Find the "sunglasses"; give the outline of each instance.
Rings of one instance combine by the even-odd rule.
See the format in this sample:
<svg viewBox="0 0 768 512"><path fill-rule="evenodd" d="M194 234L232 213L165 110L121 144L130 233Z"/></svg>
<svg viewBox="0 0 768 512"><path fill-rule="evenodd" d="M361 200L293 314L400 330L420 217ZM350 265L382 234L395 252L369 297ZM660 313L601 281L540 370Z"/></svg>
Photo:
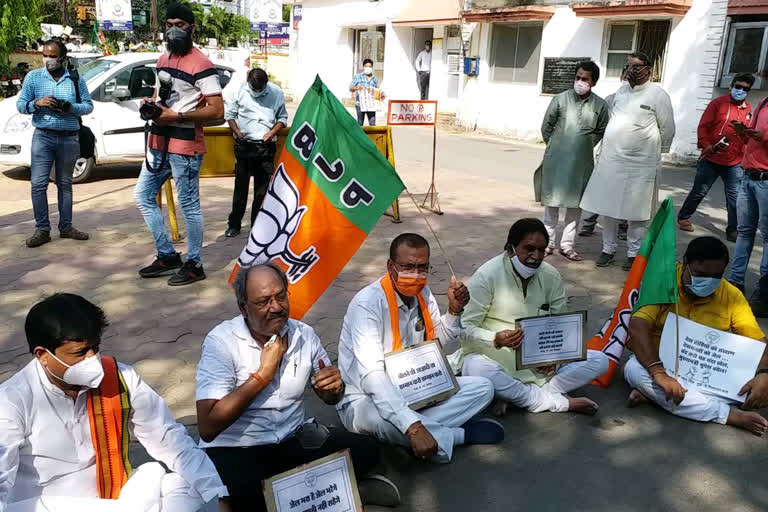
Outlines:
<svg viewBox="0 0 768 512"><path fill-rule="evenodd" d="M751 88L752 87L747 86L737 85L732 85L733 89L740 90L742 90L746 92L750 92Z"/></svg>

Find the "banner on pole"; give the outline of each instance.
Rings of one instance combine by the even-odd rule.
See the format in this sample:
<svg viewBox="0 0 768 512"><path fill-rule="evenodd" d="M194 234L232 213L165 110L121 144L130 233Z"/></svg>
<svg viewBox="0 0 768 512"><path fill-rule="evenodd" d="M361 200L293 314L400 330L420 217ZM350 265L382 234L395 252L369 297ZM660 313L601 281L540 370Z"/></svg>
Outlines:
<svg viewBox="0 0 768 512"><path fill-rule="evenodd" d="M390 100L387 115L387 125L435 125L437 118L437 101L431 100Z"/></svg>
<svg viewBox="0 0 768 512"><path fill-rule="evenodd" d="M133 20L130 0L96 0L96 14L100 30L128 31L133 30Z"/></svg>

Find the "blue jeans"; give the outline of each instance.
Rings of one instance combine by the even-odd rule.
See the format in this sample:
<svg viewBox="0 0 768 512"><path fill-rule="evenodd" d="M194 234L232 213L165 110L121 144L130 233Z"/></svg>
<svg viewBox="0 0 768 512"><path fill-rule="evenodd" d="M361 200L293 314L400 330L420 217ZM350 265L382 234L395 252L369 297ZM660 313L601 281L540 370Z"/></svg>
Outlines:
<svg viewBox="0 0 768 512"><path fill-rule="evenodd" d="M359 105L356 105L356 109L358 124L363 127L366 115L367 117L369 126L376 126L376 111L361 111Z"/></svg>
<svg viewBox="0 0 768 512"><path fill-rule="evenodd" d="M737 228L737 204L741 182L744 175L743 168L739 165L729 166L717 164L703 158L698 162L695 180L692 188L678 214L678 219L689 219L695 212L700 203L710 190L717 178L721 178L724 184L726 200L727 216L727 225L726 232L735 232Z"/></svg>
<svg viewBox="0 0 768 512"><path fill-rule="evenodd" d="M199 174L203 156L199 155L191 156L168 153L166 164L157 172L150 172L144 163L134 191L135 202L153 236L158 255L162 257L171 256L176 253L165 225L162 212L155 198L166 180L172 176L176 184L177 199L185 219L187 231L188 243L187 261L201 262L201 250L203 234L203 221L199 198ZM151 166L155 169L160 165L162 154L159 150L149 149Z"/></svg>
<svg viewBox="0 0 768 512"><path fill-rule="evenodd" d="M742 182L742 186L738 198L737 208L738 216L738 235L735 247L733 260L728 280L738 284L744 284L746 270L753 247L756 230L759 229L763 238L763 254L760 269L760 276L768 275L768 181L756 181L745 177Z"/></svg>
<svg viewBox="0 0 768 512"><path fill-rule="evenodd" d="M31 155L31 196L36 229L49 232L51 229L49 220L47 192L52 165L55 163L55 179L58 191L58 201L59 219L58 228L60 232L69 229L72 224L72 182L73 168L80 154L79 140L77 135L71 136L57 135L49 131L36 129L32 138Z"/></svg>

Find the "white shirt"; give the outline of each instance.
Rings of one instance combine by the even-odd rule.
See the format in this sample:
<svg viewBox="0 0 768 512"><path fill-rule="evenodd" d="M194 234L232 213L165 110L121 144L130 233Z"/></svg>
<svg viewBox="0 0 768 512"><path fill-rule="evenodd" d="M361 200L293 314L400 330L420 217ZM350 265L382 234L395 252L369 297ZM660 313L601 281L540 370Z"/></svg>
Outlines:
<svg viewBox="0 0 768 512"><path fill-rule="evenodd" d="M336 408L341 409L347 404L367 396L371 398L382 418L392 423L403 433L420 418L410 409L400 393L392 384L385 371L384 355L393 350L393 337L389 310L386 297L379 279L362 290L353 298L344 317L339 346L339 365L346 388L346 394ZM437 302L428 286L421 292L427 304L436 334L446 353L450 354L460 348L460 337L462 330L460 317L447 314L441 317ZM406 305L397 293L398 318L403 348L424 342L426 335L417 300L413 298L411 306Z"/></svg>
<svg viewBox="0 0 768 512"><path fill-rule="evenodd" d="M416 70L419 71L430 72L431 68L431 63L432 55L431 51L422 50L418 55L415 62Z"/></svg>
<svg viewBox="0 0 768 512"><path fill-rule="evenodd" d="M0 512L5 512L7 504L43 495L60 496L98 497L96 465L87 407L87 390L82 390L74 400L49 381L42 365L35 359L0 386ZM208 456L196 446L184 427L175 421L163 399L143 381L132 367L117 363L129 391L132 410L129 421L131 432L152 457L164 463L170 470L179 474L206 502L218 496L228 496L227 490Z"/></svg>
<svg viewBox="0 0 768 512"><path fill-rule="evenodd" d="M303 395L310 377L318 371L321 358L327 367L331 365L330 359L313 329L304 323L289 319L286 328L289 344L276 375L266 388L261 391L237 420L210 442L200 441L200 447L240 447L278 443L294 434L305 421L305 408ZM250 375L259 369L262 350L251 335L242 314L215 327L206 337L196 375L196 400L222 399L247 381Z"/></svg>

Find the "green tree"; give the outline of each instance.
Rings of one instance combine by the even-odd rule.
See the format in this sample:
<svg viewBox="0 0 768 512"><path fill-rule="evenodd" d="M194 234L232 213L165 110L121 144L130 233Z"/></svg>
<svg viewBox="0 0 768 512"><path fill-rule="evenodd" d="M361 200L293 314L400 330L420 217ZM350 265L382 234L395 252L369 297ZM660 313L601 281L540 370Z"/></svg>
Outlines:
<svg viewBox="0 0 768 512"><path fill-rule="evenodd" d="M288 4L284 4L282 7L282 21L284 22L288 22L290 21L291 11L292 5Z"/></svg>
<svg viewBox="0 0 768 512"><path fill-rule="evenodd" d="M19 42L30 43L43 34L40 28L40 6L41 0L0 0L0 67L7 67L9 63L9 56L16 48Z"/></svg>

